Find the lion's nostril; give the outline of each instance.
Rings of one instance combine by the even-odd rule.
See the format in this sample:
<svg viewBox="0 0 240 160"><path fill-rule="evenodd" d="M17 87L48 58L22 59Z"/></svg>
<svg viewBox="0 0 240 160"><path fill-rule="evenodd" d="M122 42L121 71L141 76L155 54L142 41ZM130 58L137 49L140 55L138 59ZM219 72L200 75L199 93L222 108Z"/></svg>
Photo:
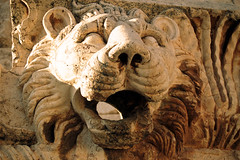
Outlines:
<svg viewBox="0 0 240 160"><path fill-rule="evenodd" d="M137 64L142 62L142 56L139 54L135 54L132 59L131 64L131 66L136 67L137 67Z"/></svg>
<svg viewBox="0 0 240 160"><path fill-rule="evenodd" d="M125 53L121 53L118 58L122 66L125 65L127 65L128 61L128 55Z"/></svg>
<svg viewBox="0 0 240 160"><path fill-rule="evenodd" d="M142 62L142 56L140 54L136 53L132 58L131 63L130 62L131 66L136 67L138 66L136 65ZM118 62L120 62L120 66L128 65L128 54L124 53L121 53L118 57Z"/></svg>

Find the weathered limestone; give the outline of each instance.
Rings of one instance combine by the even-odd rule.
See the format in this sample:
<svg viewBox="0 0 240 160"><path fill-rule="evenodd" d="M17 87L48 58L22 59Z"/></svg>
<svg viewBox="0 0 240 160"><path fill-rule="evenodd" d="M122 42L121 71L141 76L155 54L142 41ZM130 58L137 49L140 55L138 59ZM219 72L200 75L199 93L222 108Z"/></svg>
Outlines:
<svg viewBox="0 0 240 160"><path fill-rule="evenodd" d="M11 6L13 30L12 69L0 68L0 105L1 109L0 114L0 158L5 159L67 159L114 159L125 160L129 159L144 160L169 159L206 159L210 160L223 158L232 160L239 159L240 139L239 111L240 97L240 47L239 1L200 0L195 2L186 0L179 2L169 1L117 0L92 1L30 0L11 0ZM110 109L105 106L97 107L104 102L112 105L116 110ZM105 116L106 112L113 113L114 117L109 115Z"/></svg>
<svg viewBox="0 0 240 160"><path fill-rule="evenodd" d="M9 69L11 68L11 43L12 45L11 36L11 30L10 13L10 1L6 0L4 0L0 2L0 12L1 10L0 19L0 65L3 65L0 68L4 68Z"/></svg>
<svg viewBox="0 0 240 160"><path fill-rule="evenodd" d="M1 4L0 9L1 12L0 17L1 21L0 19L0 48L4 48L4 47L6 48L11 46L11 30L10 13L10 4L9 0L2 0L0 3Z"/></svg>

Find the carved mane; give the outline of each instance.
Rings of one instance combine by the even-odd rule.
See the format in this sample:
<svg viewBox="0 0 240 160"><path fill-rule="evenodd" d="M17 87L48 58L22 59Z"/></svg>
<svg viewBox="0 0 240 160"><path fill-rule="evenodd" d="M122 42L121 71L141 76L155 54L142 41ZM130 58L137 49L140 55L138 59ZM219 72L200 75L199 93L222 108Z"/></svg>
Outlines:
<svg viewBox="0 0 240 160"><path fill-rule="evenodd" d="M66 152L70 149L75 145L76 138L82 128L82 124L80 119L78 115L73 111L70 100L67 98L66 94L60 89L66 88L66 93L69 86L58 81L55 77L49 70L49 62L51 58L54 54L54 47L49 39L45 38L34 47L30 55L25 69L20 79L20 83L23 87L23 98L26 103L26 112L35 129L38 142L44 144L52 144L50 143L69 145L64 147L60 148L60 152L64 154ZM65 144L66 140L69 142ZM65 30L69 28L67 26ZM64 36L60 34L59 36Z"/></svg>
<svg viewBox="0 0 240 160"><path fill-rule="evenodd" d="M161 106L158 111L155 112L154 117L154 130L150 136L145 140L149 143L153 145L161 152L169 157L171 157L180 152L183 146L184 139L184 135L186 132L188 127L190 127L192 122L198 118L200 110L200 104L201 88L202 82L200 78L200 71L198 65L190 54L177 55L179 62L179 67L181 74L177 77L174 85L170 87L169 91L166 98L162 102Z"/></svg>

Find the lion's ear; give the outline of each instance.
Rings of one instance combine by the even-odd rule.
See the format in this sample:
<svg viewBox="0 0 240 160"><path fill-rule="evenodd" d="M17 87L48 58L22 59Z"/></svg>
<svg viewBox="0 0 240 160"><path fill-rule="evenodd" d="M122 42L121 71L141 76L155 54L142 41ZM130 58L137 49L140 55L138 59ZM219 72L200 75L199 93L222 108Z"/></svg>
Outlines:
<svg viewBox="0 0 240 160"><path fill-rule="evenodd" d="M159 29L166 33L169 39L172 40L176 39L179 35L179 30L178 26L175 21L170 18L169 18L166 16L161 15L159 16L158 16L153 19L151 24L152 24Z"/></svg>
<svg viewBox="0 0 240 160"><path fill-rule="evenodd" d="M52 38L56 38L60 31L64 28L69 25L73 25L77 23L76 22L75 19L73 15L67 8L61 7L56 7L51 9L44 15L43 20L43 25L45 32L46 30L47 35L51 37Z"/></svg>

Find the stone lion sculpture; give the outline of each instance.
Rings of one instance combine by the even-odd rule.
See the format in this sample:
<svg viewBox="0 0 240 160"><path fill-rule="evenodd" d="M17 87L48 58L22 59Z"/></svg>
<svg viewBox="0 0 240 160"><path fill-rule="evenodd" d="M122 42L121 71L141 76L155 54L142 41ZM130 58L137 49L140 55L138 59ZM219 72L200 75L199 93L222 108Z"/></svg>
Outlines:
<svg viewBox="0 0 240 160"><path fill-rule="evenodd" d="M155 159L174 158L181 149L184 142L184 134L189 125L198 115L197 110L201 93L201 84L199 68L192 55L181 48L178 25L170 18L161 14L151 20L140 9L133 9L127 13L122 8L104 3L83 5L75 4L74 16L68 9L61 7L53 8L46 13L43 19L43 23L47 36L35 45L29 57L23 74L20 79L20 84L23 88L23 98L26 104L26 112L35 130L37 142L30 147L26 146L19 146L11 149L22 157L46 159L52 158L57 159ZM115 121L101 118L96 110L97 102L107 102L119 110L123 116L122 120Z"/></svg>

